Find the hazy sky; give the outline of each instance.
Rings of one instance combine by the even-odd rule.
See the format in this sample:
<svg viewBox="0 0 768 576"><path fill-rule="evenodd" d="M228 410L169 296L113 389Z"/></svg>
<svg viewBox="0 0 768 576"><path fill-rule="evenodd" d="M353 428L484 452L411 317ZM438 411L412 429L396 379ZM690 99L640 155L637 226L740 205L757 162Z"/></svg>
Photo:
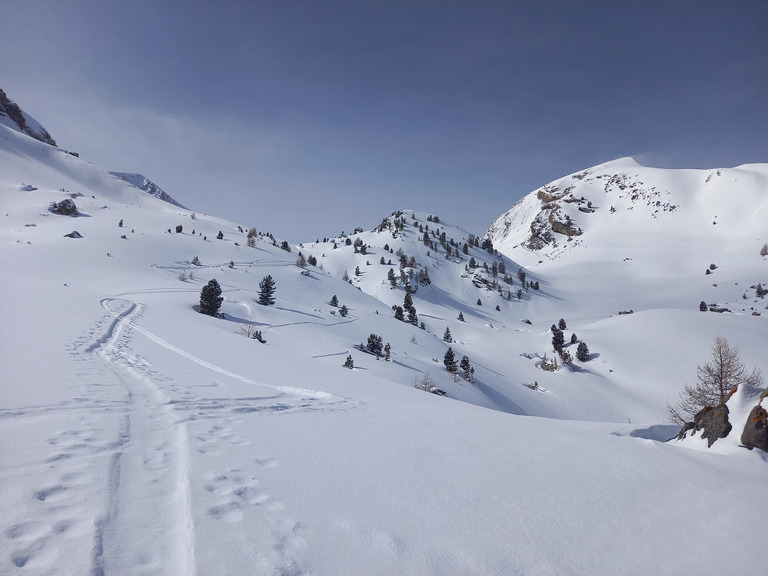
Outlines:
<svg viewBox="0 0 768 576"><path fill-rule="evenodd" d="M768 160L768 8L766 0L518 1L210 1L0 0L0 88L45 126L61 146L107 170L141 172L194 211L216 214L299 243L362 227L370 230L393 211L401 208L429 211L479 234L520 197L557 177L622 156L633 156L643 164L666 167L725 167Z"/></svg>

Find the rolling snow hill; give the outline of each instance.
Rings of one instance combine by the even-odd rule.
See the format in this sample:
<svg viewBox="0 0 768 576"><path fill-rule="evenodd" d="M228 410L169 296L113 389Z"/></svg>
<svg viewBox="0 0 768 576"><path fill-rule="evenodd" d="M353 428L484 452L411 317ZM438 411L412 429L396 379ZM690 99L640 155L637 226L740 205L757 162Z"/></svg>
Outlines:
<svg viewBox="0 0 768 576"><path fill-rule="evenodd" d="M744 363L767 371L768 311L749 286L768 282L768 262L758 253L768 230L766 165L718 171L658 171L621 159L563 179L523 199L481 238L432 214L401 209L367 230L296 244L271 236L259 222L230 222L162 201L70 154L0 125L0 195L3 205L0 260L4 292L0 307L0 574L684 574L706 570L761 575L766 563L763 532L768 454L741 449L737 432L707 448L700 438L664 444L677 428L664 424L665 408L708 358L716 335L740 347ZM541 360L553 356L550 326L561 318L591 350L590 360L545 373ZM215 277L224 295L220 319L196 313L201 288ZM736 431L756 401L755 390L743 390L729 401ZM442 365L448 347L474 367L474 379L453 378ZM357 349L373 333L392 346L389 361ZM269 274L278 286L274 306L258 305L259 282ZM414 389L427 372L447 398ZM77 204L77 215L61 216L49 207L68 198ZM394 318L410 291L417 318ZM732 310L724 313L699 312L699 300ZM247 336L260 330L265 344ZM341 367L351 355L354 369Z"/></svg>

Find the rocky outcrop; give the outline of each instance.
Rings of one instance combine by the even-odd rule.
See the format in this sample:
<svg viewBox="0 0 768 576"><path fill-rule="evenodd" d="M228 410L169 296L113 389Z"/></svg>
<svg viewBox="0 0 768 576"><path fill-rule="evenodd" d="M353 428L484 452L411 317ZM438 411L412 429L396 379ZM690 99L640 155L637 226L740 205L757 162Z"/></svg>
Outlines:
<svg viewBox="0 0 768 576"><path fill-rule="evenodd" d="M57 201L51 204L50 211L56 214L63 215L78 215L78 211L75 202L71 199L67 198L57 203Z"/></svg>
<svg viewBox="0 0 768 576"><path fill-rule="evenodd" d="M732 428L728 418L729 410L725 403L714 408L709 406L705 407L695 415L693 422L689 422L684 425L677 437L678 441L684 439L689 431L693 430L692 435L701 430L701 438L708 440L708 447L711 447L718 439L727 437Z"/></svg>
<svg viewBox="0 0 768 576"><path fill-rule="evenodd" d="M36 121L28 115L24 113L18 105L7 97L4 91L0 88L0 117L6 117L15 125L16 129L40 141L53 146L58 146L47 131Z"/></svg>
<svg viewBox="0 0 768 576"><path fill-rule="evenodd" d="M758 404L751 411L747 419L741 438L741 443L749 449L758 448L764 451L768 452L768 413L762 406Z"/></svg>
<svg viewBox="0 0 768 576"><path fill-rule="evenodd" d="M729 410L725 403L714 408L707 407L696 415L694 431L702 430L701 437L708 440L708 447L711 447L718 439L727 437L733 428L728 419Z"/></svg>

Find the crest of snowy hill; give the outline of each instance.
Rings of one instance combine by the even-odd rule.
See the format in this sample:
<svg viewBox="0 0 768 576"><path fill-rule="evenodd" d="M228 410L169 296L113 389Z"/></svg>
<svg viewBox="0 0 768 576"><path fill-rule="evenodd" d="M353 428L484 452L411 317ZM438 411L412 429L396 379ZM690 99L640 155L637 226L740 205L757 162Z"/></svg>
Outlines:
<svg viewBox="0 0 768 576"><path fill-rule="evenodd" d="M601 247L599 227L577 220L582 236L534 251L479 237L430 213L398 210L373 228L293 245L264 232L258 221L237 223L189 211L152 197L127 181L6 126L0 126L0 270L7 285L0 306L0 573L146 574L507 574L688 574L705 566L719 573L764 574L764 517L766 454L739 447L739 430L758 392L744 388L729 400L734 431L706 453L698 435L666 444L681 428L663 424L666 406L695 375L717 335L739 347L744 363L768 371L766 301L748 286L768 283L762 239L738 235L749 249L715 253L717 267L705 276L714 242L684 244L677 260L696 263L670 283L668 267L657 273L642 243L634 244L633 259L613 262L615 247ZM588 342L589 356L553 366L553 326L563 319L566 352ZM201 297L214 278L221 289L222 305L216 317L198 313ZM735 290L741 291L727 313L700 312L699 300L721 303ZM444 363L449 348L459 363L466 356L473 370L448 372ZM669 198L676 210L659 213L651 224L678 217L689 203ZM719 501L718 530L693 530L712 521L712 512L701 501ZM733 229L729 206L719 209L713 230ZM259 304L266 276L276 284L273 305ZM415 389L428 377L447 398ZM615 314L618 307L634 308L634 314ZM52 209L67 201L76 211Z"/></svg>
<svg viewBox="0 0 768 576"><path fill-rule="evenodd" d="M147 193L159 199L174 205L182 209L186 209L183 205L178 202L156 184L141 174L132 173L116 172L110 171L111 174L133 185Z"/></svg>
<svg viewBox="0 0 768 576"><path fill-rule="evenodd" d="M0 124L2 124L52 146L56 146L56 143L44 127L38 122L24 111L14 102L8 98L4 91L0 88Z"/></svg>

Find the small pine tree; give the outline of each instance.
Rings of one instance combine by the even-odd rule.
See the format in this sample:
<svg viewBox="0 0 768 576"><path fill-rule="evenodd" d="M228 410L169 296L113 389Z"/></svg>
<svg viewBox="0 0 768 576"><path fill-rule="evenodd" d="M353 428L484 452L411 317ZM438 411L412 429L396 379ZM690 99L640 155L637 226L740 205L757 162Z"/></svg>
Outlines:
<svg viewBox="0 0 768 576"><path fill-rule="evenodd" d="M699 308L700 311L707 311L707 306L706 302L702 300L700 303Z"/></svg>
<svg viewBox="0 0 768 576"><path fill-rule="evenodd" d="M470 382L474 373L474 369L471 366L469 358L464 354L460 363L460 367L464 373L464 378Z"/></svg>
<svg viewBox="0 0 768 576"><path fill-rule="evenodd" d="M417 325L418 323L418 316L417 316L415 308L410 308L408 311L408 322L412 324Z"/></svg>
<svg viewBox="0 0 768 576"><path fill-rule="evenodd" d="M389 343L387 343L384 348L384 356L385 360L389 361L391 358L391 347Z"/></svg>
<svg viewBox="0 0 768 576"><path fill-rule="evenodd" d="M258 302L260 305L267 306L273 305L275 302L274 294L276 289L276 285L270 274L263 278L259 285L259 293Z"/></svg>
<svg viewBox="0 0 768 576"><path fill-rule="evenodd" d="M216 279L212 279L202 288L200 296L200 303L199 312L211 316L216 316L223 300L221 293L221 289Z"/></svg>
<svg viewBox="0 0 768 576"><path fill-rule="evenodd" d="M336 295L333 295L330 301L330 305L334 307L337 307L338 305L338 299Z"/></svg>
<svg viewBox="0 0 768 576"><path fill-rule="evenodd" d="M221 231L219 231L217 235L217 239L222 240L224 237L223 232Z"/></svg>
<svg viewBox="0 0 768 576"><path fill-rule="evenodd" d="M346 317L348 314L348 309L346 305L342 305L342 306L339 311L339 315L342 317Z"/></svg>
<svg viewBox="0 0 768 576"><path fill-rule="evenodd" d="M458 320L464 322L465 320L462 312L460 311L458 316Z"/></svg>
<svg viewBox="0 0 768 576"><path fill-rule="evenodd" d="M123 219L120 219L120 220L118 224L119 227L123 227Z"/></svg>
<svg viewBox="0 0 768 576"><path fill-rule="evenodd" d="M452 334L451 333L449 327L446 327L446 329L443 336L443 340L450 343L453 342Z"/></svg>
<svg viewBox="0 0 768 576"><path fill-rule="evenodd" d="M581 362L588 362L590 353L587 344L584 342L580 342L577 348L576 357Z"/></svg>
<svg viewBox="0 0 768 576"><path fill-rule="evenodd" d="M399 320L404 321L404 311L402 307L400 306L395 306L395 313L394 315L395 319Z"/></svg>
<svg viewBox="0 0 768 576"><path fill-rule="evenodd" d="M768 255L768 243L764 243L760 251L760 255L764 257Z"/></svg>
<svg viewBox="0 0 768 576"><path fill-rule="evenodd" d="M376 355L378 358L382 353L382 338L375 334L371 334L368 338L366 349L372 354Z"/></svg>
<svg viewBox="0 0 768 576"><path fill-rule="evenodd" d="M348 355L343 365L343 367L351 369L355 367L354 366L353 360L351 355Z"/></svg>
<svg viewBox="0 0 768 576"><path fill-rule="evenodd" d="M559 320L558 327L561 330L566 330L567 328L566 321L562 318Z"/></svg>
<svg viewBox="0 0 768 576"><path fill-rule="evenodd" d="M572 333L570 340L571 345L572 344L575 344L578 340L578 339L575 333Z"/></svg>
<svg viewBox="0 0 768 576"><path fill-rule="evenodd" d="M457 364L454 353L451 347L449 347L444 356L443 363L447 371L451 373L456 373L457 369Z"/></svg>
<svg viewBox="0 0 768 576"><path fill-rule="evenodd" d="M391 267L387 275L388 280L391 286L396 286L397 282L393 267L392 269Z"/></svg>
<svg viewBox="0 0 768 576"><path fill-rule="evenodd" d="M478 306L482 306L482 302L480 298L478 298L477 303Z"/></svg>
<svg viewBox="0 0 768 576"><path fill-rule="evenodd" d="M556 352L561 353L563 349L564 343L564 335L562 331L556 328L553 332L552 341L552 346Z"/></svg>

